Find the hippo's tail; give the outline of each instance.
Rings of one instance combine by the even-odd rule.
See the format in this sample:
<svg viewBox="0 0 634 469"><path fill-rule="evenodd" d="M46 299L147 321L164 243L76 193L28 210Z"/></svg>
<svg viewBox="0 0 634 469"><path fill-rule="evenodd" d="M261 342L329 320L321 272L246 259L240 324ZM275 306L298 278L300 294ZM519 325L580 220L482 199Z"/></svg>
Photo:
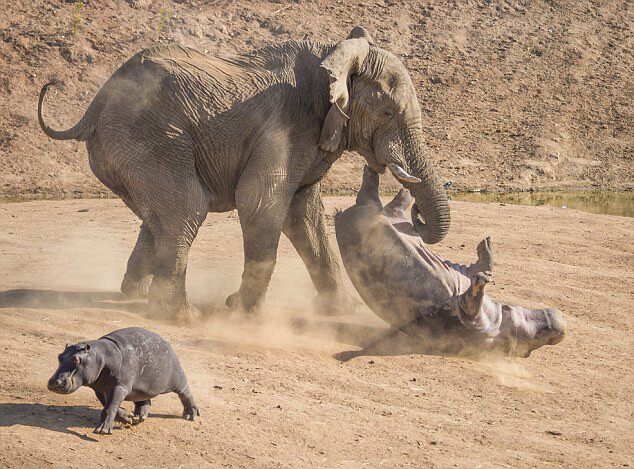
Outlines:
<svg viewBox="0 0 634 469"><path fill-rule="evenodd" d="M76 125L69 129L64 131L57 131L52 129L45 123L42 112L44 98L49 88L57 83L55 82L50 82L44 85L40 93L38 104L38 119L40 126L45 134L50 138L58 140L68 140L73 139L81 141L86 140L87 134L86 116L84 115Z"/></svg>

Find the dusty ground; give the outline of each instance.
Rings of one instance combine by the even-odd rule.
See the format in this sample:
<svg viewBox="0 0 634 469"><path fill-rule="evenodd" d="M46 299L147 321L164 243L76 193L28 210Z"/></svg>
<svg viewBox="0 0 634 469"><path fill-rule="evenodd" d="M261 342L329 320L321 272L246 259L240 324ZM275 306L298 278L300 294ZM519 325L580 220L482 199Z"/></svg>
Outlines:
<svg viewBox="0 0 634 469"><path fill-rule="evenodd" d="M336 319L313 316L309 302L314 293L300 259L284 238L264 315L256 321L228 317L222 302L240 283L242 252L238 221L234 214L210 214L191 252L187 283L193 302L212 314L208 322L189 329L143 317L143 303L124 302L117 291L139 224L118 200L57 201L0 204L0 467L114 467L283 466L358 467L362 466L469 467L622 467L634 463L633 288L633 219L588 214L571 210L452 202L453 230L437 250L455 261L472 261L478 239L491 233L496 251L495 283L490 290L494 297L535 307L549 305L562 309L569 320L569 336L562 344L537 350L529 359L516 361L490 358L479 360L416 354L408 343L394 343L395 352L379 356L361 356L342 363L335 354L356 350L386 326L368 311ZM45 383L56 367L56 355L66 343L93 338L131 324L149 328L167 337L180 357L203 415L195 424L178 418L182 410L175 394L155 398L150 419L138 427L116 429L112 437L91 434L99 415L98 401L87 388L65 397L48 392ZM327 213L351 204L351 198L327 198Z"/></svg>
<svg viewBox="0 0 634 469"><path fill-rule="evenodd" d="M0 0L0 196L35 197L108 193L90 173L84 147L76 142L55 142L42 135L36 120L37 97L42 85L53 78L61 81L59 92L50 94L44 114L55 128L69 127L77 121L100 86L125 60L141 49L160 42L185 44L207 53L238 53L291 39L308 39L326 42L340 41L357 23L367 27L378 45L400 56L411 74L421 105L428 154L437 164L443 178L456 181L454 188L481 189L599 187L607 188L632 187L634 179L634 80L634 7L630 0L491 0L483 1L429 0L315 1L249 0L85 0L78 14L73 0ZM351 173L360 174L362 159L348 154L335 164L324 186L331 193L352 190Z"/></svg>

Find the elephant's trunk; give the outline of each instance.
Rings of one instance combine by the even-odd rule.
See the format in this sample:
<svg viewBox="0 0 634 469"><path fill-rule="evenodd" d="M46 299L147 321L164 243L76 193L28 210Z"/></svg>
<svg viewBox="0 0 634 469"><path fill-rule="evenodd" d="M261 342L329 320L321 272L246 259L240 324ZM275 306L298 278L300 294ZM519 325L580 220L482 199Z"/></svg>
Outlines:
<svg viewBox="0 0 634 469"><path fill-rule="evenodd" d="M438 243L446 236L450 225L450 212L447 195L437 175L432 163L424 157L423 152L422 136L419 135L420 131L416 129L408 132L403 140L406 144L392 146L392 150L398 147L400 155L392 153L392 160L402 159L407 165L411 175L422 180L418 182L410 182L402 177L400 182L410 191L415 200L412 210L412 222L417 232L424 242L428 244ZM418 216L422 216L423 220Z"/></svg>

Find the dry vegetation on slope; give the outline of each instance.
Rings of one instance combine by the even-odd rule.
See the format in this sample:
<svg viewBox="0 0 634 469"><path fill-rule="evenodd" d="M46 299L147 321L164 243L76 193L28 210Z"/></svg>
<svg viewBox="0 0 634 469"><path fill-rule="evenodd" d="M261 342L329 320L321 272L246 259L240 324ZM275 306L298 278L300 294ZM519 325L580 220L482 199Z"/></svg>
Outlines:
<svg viewBox="0 0 634 469"><path fill-rule="evenodd" d="M76 19L76 2L59 0L0 1L0 196L30 195L107 194L107 190L91 175L82 143L49 141L39 130L36 117L36 99L41 86L53 77L62 81L62 91L50 97L47 117L57 127L68 127L77 120L105 79L134 52L157 42L178 42L209 53L236 53L293 38L332 42L343 39L353 25L362 24L370 30L379 45L399 55L411 72L422 104L428 153L438 164L443 178L455 180L458 188L507 188L597 186L614 188L631 185L634 178L634 111L631 105L634 95L634 34L634 8L629 1L465 1L427 0L327 1L207 0L171 2L164 0L87 0ZM356 155L345 155L333 168L324 185L327 191L350 190L363 161Z"/></svg>

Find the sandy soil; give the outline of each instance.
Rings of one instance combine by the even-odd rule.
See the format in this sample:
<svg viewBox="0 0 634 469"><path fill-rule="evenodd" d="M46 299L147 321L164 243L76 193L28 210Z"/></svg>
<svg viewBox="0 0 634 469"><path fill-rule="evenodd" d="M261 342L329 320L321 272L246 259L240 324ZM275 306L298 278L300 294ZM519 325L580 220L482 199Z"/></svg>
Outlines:
<svg viewBox="0 0 634 469"><path fill-rule="evenodd" d="M415 353L415 345L399 339L385 354L338 360L342 352L357 351L386 326L366 309L357 314L336 318L317 317L311 311L310 298L315 294L302 263L286 239L282 239L277 266L263 315L255 320L227 316L222 300L239 285L242 257L240 230L235 214L210 214L191 252L187 284L194 303L211 314L208 320L190 329L146 318L142 302L124 301L117 291L139 224L119 200L34 201L0 206L0 467L185 467L212 466L427 467L596 467L632 465L634 451L633 292L633 218L594 215L571 210L452 202L453 222L451 233L436 250L455 261L472 261L478 240L491 233L496 249L496 271L490 291L494 297L531 306L553 305L563 310L569 320L569 337L558 346L542 348L525 360L431 356ZM56 355L66 343L97 337L112 330L134 324L149 328L168 338L182 361L203 417L193 423L178 418L182 410L176 395L160 396L153 401L152 416L139 427L117 427L112 436L92 435L100 410L95 396L86 388L66 397L47 392L46 382L56 367ZM351 198L327 198L327 213L351 204Z"/></svg>
<svg viewBox="0 0 634 469"><path fill-rule="evenodd" d="M234 54L295 38L331 42L342 40L356 24L367 27L378 45L400 56L411 74L421 106L427 153L437 164L442 178L454 180L456 189L490 189L576 187L631 188L634 180L634 80L634 9L630 0L495 0L478 2L458 0L289 1L277 0L87 0L78 14L73 0L0 0L0 196L54 196L108 193L91 174L82 143L50 141L37 126L37 97L43 84L54 78L61 82L57 93L50 93L45 108L46 119L55 128L67 128L76 123L103 82L135 52L160 42L185 44L208 54ZM354 189L349 174L359 174L364 162L348 153L335 164L324 185L325 190L339 193ZM164 15L160 35L157 29Z"/></svg>

